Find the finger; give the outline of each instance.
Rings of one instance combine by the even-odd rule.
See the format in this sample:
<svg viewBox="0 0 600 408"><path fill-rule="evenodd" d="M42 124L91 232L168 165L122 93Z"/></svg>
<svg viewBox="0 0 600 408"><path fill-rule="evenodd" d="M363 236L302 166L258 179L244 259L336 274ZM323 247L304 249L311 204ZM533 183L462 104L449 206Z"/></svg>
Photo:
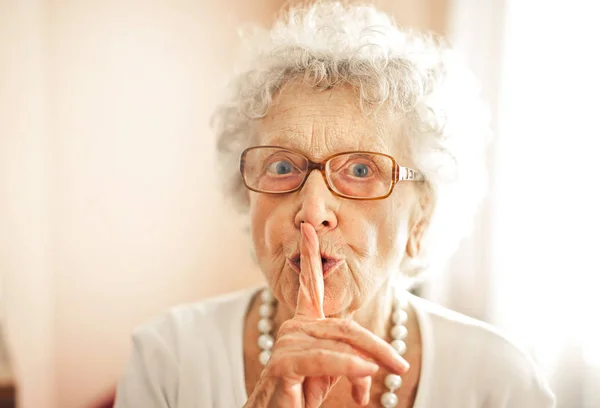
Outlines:
<svg viewBox="0 0 600 408"><path fill-rule="evenodd" d="M368 356L372 358L375 362L393 372L401 375L405 373L410 367L407 361L400 356L392 346L368 330L364 328L357 323L349 320L332 318L326 320L310 322L306 323L303 327L304 332L313 337L323 339L329 339L344 342Z"/></svg>
<svg viewBox="0 0 600 408"><path fill-rule="evenodd" d="M369 377L356 377L358 378L350 377L348 378L352 385L352 395L355 402L360 405L364 406L368 404L370 400L370 393L372 381L372 377L368 376Z"/></svg>
<svg viewBox="0 0 600 408"><path fill-rule="evenodd" d="M320 349L311 349L313 350L293 351L288 351L285 353L274 354L269 361L266 369L268 375L278 377L316 377L325 376L336 377L340 376L351 377L364 377L373 375L378 371L379 367L375 364L371 362L354 355L336 351Z"/></svg>
<svg viewBox="0 0 600 408"><path fill-rule="evenodd" d="M306 407L320 407L322 404L333 385L333 378L328 376L323 376L319 377L307 377L303 384L303 389L306 401Z"/></svg>
<svg viewBox="0 0 600 408"><path fill-rule="evenodd" d="M318 350L319 349L327 350L344 353L357 356L363 359L363 360L372 361L372 359L368 354L357 348L356 348L349 344L342 341L330 339L322 339L306 336L306 339L295 337L286 338L284 343L278 343L281 344L286 344L286 352L298 352L310 349Z"/></svg>
<svg viewBox="0 0 600 408"><path fill-rule="evenodd" d="M299 318L312 319L324 318L323 305L324 288L322 266L318 238L315 230L313 226L307 223L301 223L301 270L299 279L300 283L299 287L295 317Z"/></svg>
<svg viewBox="0 0 600 408"><path fill-rule="evenodd" d="M295 341L292 347L287 349L287 352L291 351L300 352L307 349L321 349L346 353L346 354L355 355L363 359L368 361L369 357L363 352L344 342L328 339L317 339L311 338L310 344L307 345L306 341ZM349 381L353 384L352 391L352 395L357 404L364 405L368 404L370 397L371 377L349 377ZM307 388L305 380L304 386L305 396L310 391L315 398L312 399L316 402L320 401L315 397L318 395L326 397L326 394L319 389L318 386L323 386L323 382L314 381L309 381L311 387ZM311 377L306 380L312 379L324 377ZM322 401L315 405L320 406ZM317 382L316 386L311 383ZM332 387L331 385L328 389Z"/></svg>

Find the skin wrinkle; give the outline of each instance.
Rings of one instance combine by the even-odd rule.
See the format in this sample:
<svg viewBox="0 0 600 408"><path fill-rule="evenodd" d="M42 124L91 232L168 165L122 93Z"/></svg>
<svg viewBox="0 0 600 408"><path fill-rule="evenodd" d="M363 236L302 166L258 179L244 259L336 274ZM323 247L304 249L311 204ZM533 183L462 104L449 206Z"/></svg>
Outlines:
<svg viewBox="0 0 600 408"><path fill-rule="evenodd" d="M337 152L346 151L357 151L362 150L387 153L387 147L377 139L369 143L368 138L357 134L349 140L341 135L337 136L334 129L331 131L327 132L326 151L333 151ZM308 156L315 161L322 160L331 154L312 157L310 151L312 147L303 140L303 132L292 128L287 128L272 132L266 133L262 135L260 145L281 145L282 141L288 143L290 148ZM402 165L408 166L405 159ZM398 185L396 188L402 187Z"/></svg>
<svg viewBox="0 0 600 408"><path fill-rule="evenodd" d="M350 146L345 150L368 150L360 146L365 139L371 139L370 137L366 137L362 134L355 134L350 138L345 138L341 135L337 135L335 124L350 120L352 123L351 130L360 125L360 116L352 115L342 106L333 106L333 112L328 112L324 116L320 108L314 105L298 106L282 109L281 115L278 119L278 122L283 124L281 128L274 129L273 134L268 134L264 135L262 144L275 144L272 142L282 136L280 133L289 133L291 129L295 136L304 135L298 143L299 150L303 152L313 147L316 151L331 151L333 147L327 146L327 143L334 144L328 139L333 139L337 142L344 142L349 139L358 145ZM315 135L315 126L314 115L321 112L322 120L325 124L322 128L323 133L327 132L327 137L320 136L326 143L325 150L318 145L314 145ZM291 115L295 115L294 118L295 123L304 118L311 118L311 126L305 131L299 130L297 125L287 123ZM375 127L377 136L381 137L388 126L382 126L378 120ZM384 146L379 143L377 151L382 151ZM268 115L265 119L266 122L274 122ZM328 101L331 101L333 93L330 93ZM273 106L280 107L279 102ZM296 98L301 101L306 98ZM308 134L310 138L305 137ZM316 157L312 159L320 159Z"/></svg>
<svg viewBox="0 0 600 408"><path fill-rule="evenodd" d="M400 183L386 200L360 201L343 199L333 195L328 189L320 173L312 172L301 191L279 196L250 193L251 228L256 243L264 240L265 245L255 245L257 258L267 280L281 303L279 315L275 317L276 323L280 323L290 317L290 311L294 310L298 291L298 275L287 266L285 258L299 248L299 230L294 225L298 216L308 216L313 221L321 217L330 217L337 226L318 232L321 249L345 259L345 263L333 274L327 277L325 284L324 307L326 316L358 317L361 313L371 318L373 313L360 309L379 292L384 294L382 304L387 298L385 287L397 271L409 237L407 209L417 201L413 190ZM316 161L342 151L365 150L387 153L399 158L403 152L395 136L382 134L382 129L389 129L363 114L350 86L340 86L321 92L316 92L308 86L291 83L285 91L279 94L268 114L257 122L257 129L262 138L260 145L277 145L299 151Z"/></svg>

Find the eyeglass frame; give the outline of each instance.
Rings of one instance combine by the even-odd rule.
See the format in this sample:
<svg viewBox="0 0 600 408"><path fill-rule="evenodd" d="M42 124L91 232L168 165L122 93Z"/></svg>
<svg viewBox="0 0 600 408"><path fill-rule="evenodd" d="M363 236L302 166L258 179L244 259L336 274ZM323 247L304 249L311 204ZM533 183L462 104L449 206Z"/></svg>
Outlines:
<svg viewBox="0 0 600 408"><path fill-rule="evenodd" d="M302 189L311 173L315 170L319 170L329 190L335 195L343 198L355 200L377 200L384 199L390 196L399 181L425 181L423 174L418 171L408 167L400 166L396 161L393 156L383 153L366 151L349 151L341 152L331 155L319 162L313 161L305 155L299 152L279 146L268 145L262 146L254 146L244 149L240 157L240 173L244 184L246 188L252 191L260 193L277 195L282 194L286 194L298 191ZM359 197L348 196L338 192L332 188L326 174L326 166L329 161L337 157L348 154L374 154L384 156L390 159L393 163L392 178L392 182L388 192L382 196L361 198ZM247 153L252 150L265 148L275 148L295 154L304 158L308 164L303 181L294 189L278 192L266 191L250 187L247 183L244 175L244 171Z"/></svg>

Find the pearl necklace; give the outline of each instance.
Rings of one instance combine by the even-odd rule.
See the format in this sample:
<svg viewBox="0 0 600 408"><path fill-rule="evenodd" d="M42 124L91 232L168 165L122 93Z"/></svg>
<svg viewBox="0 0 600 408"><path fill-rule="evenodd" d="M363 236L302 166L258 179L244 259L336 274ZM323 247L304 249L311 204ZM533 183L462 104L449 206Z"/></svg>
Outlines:
<svg viewBox="0 0 600 408"><path fill-rule="evenodd" d="M261 293L261 297L262 303L259 308L260 319L257 326L260 333L258 340L258 345L261 350L259 356L259 360L262 365L266 365L271 355L271 351L274 345L274 338L272 333L273 327L272 315L274 315L276 300L269 289L264 289ZM405 341L408 333L406 326L408 315L406 311L407 303L406 299L397 297L394 301L393 309L391 318L393 323L390 333L392 338L391 345L400 355L405 355L407 348ZM393 408L397 406L398 402L398 398L395 393L396 389L400 388L403 379L398 375L394 374L388 374L385 378L384 382L388 391L382 394L380 401L383 408Z"/></svg>

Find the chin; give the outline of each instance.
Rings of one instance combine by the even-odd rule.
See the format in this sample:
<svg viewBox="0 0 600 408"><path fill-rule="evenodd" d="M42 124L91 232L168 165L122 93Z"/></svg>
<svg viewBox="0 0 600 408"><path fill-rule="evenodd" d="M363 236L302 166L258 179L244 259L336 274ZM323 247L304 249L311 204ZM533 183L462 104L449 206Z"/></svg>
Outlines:
<svg viewBox="0 0 600 408"><path fill-rule="evenodd" d="M325 280L324 302L323 305L325 317L329 317L342 318L348 315L351 311L349 308L352 303L351 293L353 293L348 286L348 281L339 279Z"/></svg>

